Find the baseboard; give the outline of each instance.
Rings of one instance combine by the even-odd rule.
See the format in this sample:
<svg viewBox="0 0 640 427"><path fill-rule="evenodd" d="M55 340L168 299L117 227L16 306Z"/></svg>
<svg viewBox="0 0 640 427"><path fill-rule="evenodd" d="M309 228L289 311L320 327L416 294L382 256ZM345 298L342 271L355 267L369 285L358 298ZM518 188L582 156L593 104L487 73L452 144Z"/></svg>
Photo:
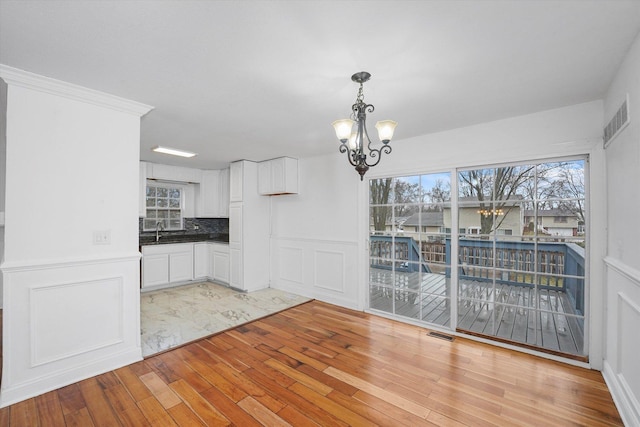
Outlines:
<svg viewBox="0 0 640 427"><path fill-rule="evenodd" d="M114 354L99 360L80 366L71 367L62 371L55 372L49 375L2 389L0 392L0 408L25 400L74 383L142 360L142 352L140 347L136 347L119 354Z"/></svg>
<svg viewBox="0 0 640 427"><path fill-rule="evenodd" d="M625 426L640 426L640 404L622 376L615 373L607 361L605 359L604 363L603 376L610 391L615 404L619 412Z"/></svg>

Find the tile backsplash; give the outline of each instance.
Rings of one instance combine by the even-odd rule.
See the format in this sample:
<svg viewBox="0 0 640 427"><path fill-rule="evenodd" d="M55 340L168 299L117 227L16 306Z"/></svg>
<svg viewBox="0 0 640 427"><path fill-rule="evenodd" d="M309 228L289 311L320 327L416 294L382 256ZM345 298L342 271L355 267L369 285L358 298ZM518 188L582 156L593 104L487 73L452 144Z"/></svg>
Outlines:
<svg viewBox="0 0 640 427"><path fill-rule="evenodd" d="M229 218L183 218L184 230L174 231L168 231L162 232L168 235L173 233L178 234L202 233L205 234L228 234L229 230ZM143 218L139 218L139 233L143 234ZM148 231L145 233L149 233L152 231Z"/></svg>

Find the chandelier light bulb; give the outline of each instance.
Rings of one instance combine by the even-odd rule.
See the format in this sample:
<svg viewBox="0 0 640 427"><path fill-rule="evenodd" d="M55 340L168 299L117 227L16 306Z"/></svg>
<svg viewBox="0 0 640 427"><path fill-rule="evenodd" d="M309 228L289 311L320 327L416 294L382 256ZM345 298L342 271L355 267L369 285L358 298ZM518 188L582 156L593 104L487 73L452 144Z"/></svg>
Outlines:
<svg viewBox="0 0 640 427"><path fill-rule="evenodd" d="M352 129L354 121L350 119L343 119L332 122L336 133L337 138L343 143L344 143L348 140L352 133Z"/></svg>
<svg viewBox="0 0 640 427"><path fill-rule="evenodd" d="M379 140L385 144L389 143L393 137L394 132L396 125L397 127L397 122L390 120L385 120L383 121L378 121L375 126L378 132Z"/></svg>

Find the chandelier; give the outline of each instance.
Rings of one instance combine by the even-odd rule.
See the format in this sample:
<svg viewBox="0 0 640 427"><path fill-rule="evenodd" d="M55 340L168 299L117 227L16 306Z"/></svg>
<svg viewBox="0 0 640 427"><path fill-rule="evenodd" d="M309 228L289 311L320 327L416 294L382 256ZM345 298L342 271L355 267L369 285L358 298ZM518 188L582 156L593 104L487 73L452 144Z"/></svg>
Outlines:
<svg viewBox="0 0 640 427"><path fill-rule="evenodd" d="M362 181L365 174L369 168L377 165L380 161L382 153L389 154L393 150L389 144L393 136L394 130L397 125L395 121L390 120L378 121L375 126L378 132L378 136L383 145L379 148L372 148L370 139L366 129L366 113L374 112L374 105L364 103L363 84L370 79L371 74L363 71L354 74L350 79L360 85L355 103L351 107L352 112L350 118L338 120L333 123L336 134L341 143L339 149L340 153L347 153L348 160L360 175ZM356 125L354 131L354 122Z"/></svg>

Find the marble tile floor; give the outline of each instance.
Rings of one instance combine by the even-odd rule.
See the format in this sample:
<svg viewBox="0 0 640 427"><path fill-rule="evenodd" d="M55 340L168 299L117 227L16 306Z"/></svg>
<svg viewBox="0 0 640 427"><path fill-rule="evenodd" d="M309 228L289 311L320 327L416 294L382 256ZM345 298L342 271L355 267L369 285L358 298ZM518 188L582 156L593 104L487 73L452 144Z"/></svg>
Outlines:
<svg viewBox="0 0 640 427"><path fill-rule="evenodd" d="M241 292L210 282L203 282L154 291L141 293L141 339L143 356L146 357L195 340L283 310L310 300L310 299L271 288L248 293Z"/></svg>

